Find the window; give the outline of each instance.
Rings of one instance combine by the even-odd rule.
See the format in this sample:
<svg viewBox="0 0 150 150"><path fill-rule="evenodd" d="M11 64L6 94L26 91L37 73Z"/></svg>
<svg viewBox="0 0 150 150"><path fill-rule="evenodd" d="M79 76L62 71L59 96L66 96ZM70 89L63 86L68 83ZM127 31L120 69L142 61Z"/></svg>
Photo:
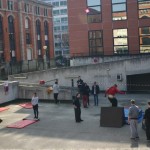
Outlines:
<svg viewBox="0 0 150 150"><path fill-rule="evenodd" d="M48 35L48 22L46 20L44 23L44 29L45 35Z"/></svg>
<svg viewBox="0 0 150 150"><path fill-rule="evenodd" d="M3 45L4 45L3 34L3 23L2 16L0 16L0 62L4 62L4 56L3 58L4 54L4 50Z"/></svg>
<svg viewBox="0 0 150 150"><path fill-rule="evenodd" d="M44 16L48 16L48 11L45 7L44 10Z"/></svg>
<svg viewBox="0 0 150 150"><path fill-rule="evenodd" d="M140 44L140 53L150 53L150 27L141 27L143 28L139 28L139 32Z"/></svg>
<svg viewBox="0 0 150 150"><path fill-rule="evenodd" d="M61 36L59 33L58 35L54 35L55 41L57 40L58 42L60 40Z"/></svg>
<svg viewBox="0 0 150 150"><path fill-rule="evenodd" d="M87 0L87 5L89 12L87 14L87 18L89 23L94 23L102 21L101 20L101 0Z"/></svg>
<svg viewBox="0 0 150 150"><path fill-rule="evenodd" d="M59 15L59 10L53 10L53 15Z"/></svg>
<svg viewBox="0 0 150 150"><path fill-rule="evenodd" d="M60 12L61 15L67 14L67 9L61 9Z"/></svg>
<svg viewBox="0 0 150 150"><path fill-rule="evenodd" d="M63 17L62 19L61 17L61 23L68 23L68 18L67 17Z"/></svg>
<svg viewBox="0 0 150 150"><path fill-rule="evenodd" d="M0 0L0 8L2 8L2 1Z"/></svg>
<svg viewBox="0 0 150 150"><path fill-rule="evenodd" d="M63 31L68 31L68 26L62 26L61 29Z"/></svg>
<svg viewBox="0 0 150 150"><path fill-rule="evenodd" d="M113 30L114 44L114 53L117 54L128 54L128 42L127 33L127 29L115 29Z"/></svg>
<svg viewBox="0 0 150 150"><path fill-rule="evenodd" d="M68 48L69 46L69 35L67 34L62 34L62 44L64 48Z"/></svg>
<svg viewBox="0 0 150 150"><path fill-rule="evenodd" d="M29 13L29 4L26 4L25 2L24 8L25 12Z"/></svg>
<svg viewBox="0 0 150 150"><path fill-rule="evenodd" d="M59 2L53 2L52 5L56 7L60 6L59 5Z"/></svg>
<svg viewBox="0 0 150 150"><path fill-rule="evenodd" d="M30 33L26 33L26 44L31 44Z"/></svg>
<svg viewBox="0 0 150 150"><path fill-rule="evenodd" d="M60 18L53 18L54 25L55 24L59 24L60 22Z"/></svg>
<svg viewBox="0 0 150 150"><path fill-rule="evenodd" d="M89 42L90 54L91 56L102 55L103 53L103 44L102 31L96 30L98 31L89 31L89 36L88 34L89 38Z"/></svg>
<svg viewBox="0 0 150 150"><path fill-rule="evenodd" d="M54 26L54 31L56 32L60 32L60 26L56 26L55 28Z"/></svg>
<svg viewBox="0 0 150 150"><path fill-rule="evenodd" d="M13 10L13 1L9 0L7 1L8 9L9 10Z"/></svg>
<svg viewBox="0 0 150 150"><path fill-rule="evenodd" d="M60 6L67 6L67 1L60 1Z"/></svg>
<svg viewBox="0 0 150 150"><path fill-rule="evenodd" d="M25 29L28 29L29 27L29 19L27 18L25 18Z"/></svg>
<svg viewBox="0 0 150 150"><path fill-rule="evenodd" d="M38 59L39 58L40 60L42 57L41 53L42 55L41 51L42 47L41 40L41 24L39 20L37 20L36 23L36 31L37 39L36 37L37 43Z"/></svg>
<svg viewBox="0 0 150 150"><path fill-rule="evenodd" d="M14 25L14 18L11 16L9 16L8 19L8 24L9 38L9 42L11 55L10 55L12 59L15 57L15 38Z"/></svg>
<svg viewBox="0 0 150 150"><path fill-rule="evenodd" d="M40 15L40 7L36 6L35 9L35 11L36 15Z"/></svg>
<svg viewBox="0 0 150 150"><path fill-rule="evenodd" d="M112 20L126 20L127 18L126 6L127 8L126 4L127 6L126 1L126 0L112 0Z"/></svg>
<svg viewBox="0 0 150 150"><path fill-rule="evenodd" d="M139 18L145 19L146 18L150 18L150 0L138 0L139 12Z"/></svg>

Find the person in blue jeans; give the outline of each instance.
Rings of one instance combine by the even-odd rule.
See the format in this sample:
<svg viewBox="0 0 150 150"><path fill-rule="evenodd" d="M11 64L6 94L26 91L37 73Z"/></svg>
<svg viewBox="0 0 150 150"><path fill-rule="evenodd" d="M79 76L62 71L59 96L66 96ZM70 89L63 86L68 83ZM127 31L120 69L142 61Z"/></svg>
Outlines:
<svg viewBox="0 0 150 150"><path fill-rule="evenodd" d="M99 102L98 97L98 95L100 91L99 84L98 86L96 82L95 81L92 87L92 93L94 96L94 105L97 106L98 106Z"/></svg>

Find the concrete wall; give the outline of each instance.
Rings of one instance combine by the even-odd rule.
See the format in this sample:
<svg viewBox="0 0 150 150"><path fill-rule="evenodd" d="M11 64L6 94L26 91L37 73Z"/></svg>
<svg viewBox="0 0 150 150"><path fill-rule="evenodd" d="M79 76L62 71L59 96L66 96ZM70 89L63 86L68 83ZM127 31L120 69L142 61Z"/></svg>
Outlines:
<svg viewBox="0 0 150 150"><path fill-rule="evenodd" d="M37 92L37 94L39 98L39 99L44 100L54 100L53 92L52 91L49 95L47 92L47 88L49 87L35 86L21 86L20 84L19 89L19 97L17 98L22 99L31 99L31 96L32 98L34 92ZM72 93L73 95L72 91L73 92L71 88L68 88L60 87L60 91L58 97L59 100L72 100Z"/></svg>
<svg viewBox="0 0 150 150"><path fill-rule="evenodd" d="M18 98L18 88L19 82L15 81L11 81L13 82L9 82L9 90L7 95L5 95L3 83L1 81L0 86L0 104L14 100Z"/></svg>
<svg viewBox="0 0 150 150"><path fill-rule="evenodd" d="M91 86L92 86L93 82L96 81L99 83L101 90L104 90L115 83L118 84L119 88L123 90L126 90L126 76L129 75L135 74L146 73L150 72L150 57L144 57L142 58L136 58L128 60L123 60L103 63L91 65L79 66L71 67L67 68L53 69L48 70L39 72L35 72L22 74L19 75L9 76L9 80L17 80L20 82L40 83L39 82L39 80L43 80L47 81L55 79L59 79L59 84L63 86L71 86L71 79L74 79L74 83L76 87L76 85L77 77L80 75L82 79L86 82ZM122 80L121 81L117 81L117 75L121 75L122 76ZM54 81L51 81L50 84L54 84Z"/></svg>

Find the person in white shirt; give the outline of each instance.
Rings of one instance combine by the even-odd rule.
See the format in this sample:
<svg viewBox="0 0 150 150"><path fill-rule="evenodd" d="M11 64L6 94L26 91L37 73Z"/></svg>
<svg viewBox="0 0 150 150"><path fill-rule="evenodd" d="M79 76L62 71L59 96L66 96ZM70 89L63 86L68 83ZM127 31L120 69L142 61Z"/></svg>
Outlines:
<svg viewBox="0 0 150 150"><path fill-rule="evenodd" d="M58 103L58 99L59 89L59 87L57 80L53 86L54 99L56 104Z"/></svg>
<svg viewBox="0 0 150 150"><path fill-rule="evenodd" d="M38 108L38 103L39 99L36 92L35 94L34 92L34 94L31 101L33 108L34 114L34 118L37 119L38 119L38 113L39 115Z"/></svg>
<svg viewBox="0 0 150 150"><path fill-rule="evenodd" d="M3 85L4 86L4 90L6 96L7 94L9 89L8 82L9 81L5 81Z"/></svg>

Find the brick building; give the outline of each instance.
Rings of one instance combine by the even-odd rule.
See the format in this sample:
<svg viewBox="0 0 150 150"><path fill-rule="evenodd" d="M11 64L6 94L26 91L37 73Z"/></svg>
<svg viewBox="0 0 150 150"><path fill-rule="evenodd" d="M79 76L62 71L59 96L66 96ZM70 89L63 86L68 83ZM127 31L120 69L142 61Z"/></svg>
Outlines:
<svg viewBox="0 0 150 150"><path fill-rule="evenodd" d="M150 53L150 0L68 0L68 14L69 28L70 50L70 54L72 57L85 56L118 56L141 54L146 54Z"/></svg>
<svg viewBox="0 0 150 150"><path fill-rule="evenodd" d="M54 54L53 46L53 42L52 13L52 6L36 0L0 0L0 53L1 75L7 72L10 73L19 73L30 69L35 70L35 68L40 67L40 62L43 62L45 60L47 67L49 67L51 58L53 58Z"/></svg>

